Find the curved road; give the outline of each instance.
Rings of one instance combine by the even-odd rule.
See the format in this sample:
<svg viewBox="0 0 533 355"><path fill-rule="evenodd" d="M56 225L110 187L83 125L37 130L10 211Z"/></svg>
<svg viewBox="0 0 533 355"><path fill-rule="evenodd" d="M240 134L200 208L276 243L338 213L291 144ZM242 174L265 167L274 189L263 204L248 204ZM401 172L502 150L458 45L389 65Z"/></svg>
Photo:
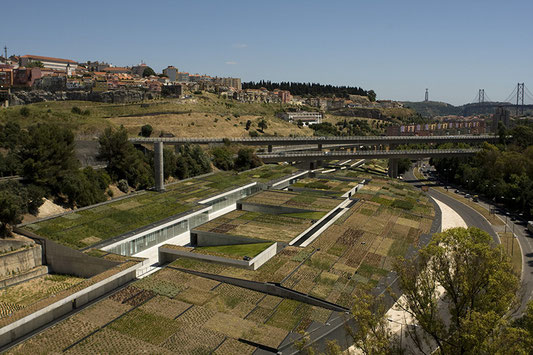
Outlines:
<svg viewBox="0 0 533 355"><path fill-rule="evenodd" d="M510 220L506 220L505 216L499 215L502 220L507 223L509 231L513 229L521 248L522 254L522 275L521 280L522 284L520 292L521 301L520 306L512 313L513 317L519 317L524 313L528 303L533 297L533 240L529 233L525 231L524 226ZM456 211L464 220L467 225L476 227L488 232L496 243L500 243L499 237L492 226L483 216L473 209L457 200L435 190L430 188L428 195L440 200L448 205ZM423 183L415 177L412 169L404 174L405 181L417 185ZM479 203L486 207L485 203Z"/></svg>

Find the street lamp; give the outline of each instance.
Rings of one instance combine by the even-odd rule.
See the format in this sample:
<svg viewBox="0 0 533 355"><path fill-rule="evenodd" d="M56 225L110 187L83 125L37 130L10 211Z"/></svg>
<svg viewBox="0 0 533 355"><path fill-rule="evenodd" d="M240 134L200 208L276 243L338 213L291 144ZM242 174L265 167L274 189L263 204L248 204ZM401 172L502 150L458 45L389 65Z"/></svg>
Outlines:
<svg viewBox="0 0 533 355"><path fill-rule="evenodd" d="M400 349L402 349L402 345L403 331L403 323L401 322L396 321L390 318L386 319L390 322L398 324L400 324L401 328L400 333Z"/></svg>

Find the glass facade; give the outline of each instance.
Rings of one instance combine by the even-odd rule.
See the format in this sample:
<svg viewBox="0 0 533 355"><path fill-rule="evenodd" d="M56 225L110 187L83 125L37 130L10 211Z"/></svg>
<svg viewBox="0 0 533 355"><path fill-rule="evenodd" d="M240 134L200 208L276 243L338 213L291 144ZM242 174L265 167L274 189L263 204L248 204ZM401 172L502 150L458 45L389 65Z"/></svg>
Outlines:
<svg viewBox="0 0 533 355"><path fill-rule="evenodd" d="M128 256L136 254L149 248L188 231L193 228L208 221L208 211L192 216L189 218L164 227L160 229L141 236L133 240L127 241L107 250L110 252Z"/></svg>
<svg viewBox="0 0 533 355"><path fill-rule="evenodd" d="M208 222L209 218L209 213L213 213L232 205L236 205L236 201L261 190L258 184L239 190L218 198L208 201L202 205L213 206L211 210L183 219L175 223L138 237L132 240L127 241L106 250L110 252L128 256L136 254L192 229L204 223Z"/></svg>
<svg viewBox="0 0 533 355"><path fill-rule="evenodd" d="M254 185L249 187L239 190L227 195L209 201L203 204L205 205L212 206L212 210L209 212L213 213L230 206L236 203L238 200L248 196L261 190L260 185Z"/></svg>

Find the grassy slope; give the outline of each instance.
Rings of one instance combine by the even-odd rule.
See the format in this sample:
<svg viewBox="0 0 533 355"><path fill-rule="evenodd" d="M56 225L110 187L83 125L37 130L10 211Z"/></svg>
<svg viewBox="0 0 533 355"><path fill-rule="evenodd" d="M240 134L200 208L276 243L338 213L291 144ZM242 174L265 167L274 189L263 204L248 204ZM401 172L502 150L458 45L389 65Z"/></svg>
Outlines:
<svg viewBox="0 0 533 355"><path fill-rule="evenodd" d="M244 129L248 119L252 121L251 130L255 130L260 119L265 118L268 127L264 134L276 135L312 135L313 131L308 128L300 128L275 116L276 111L280 109L279 104L247 104L219 98L215 95L207 93L189 100L162 100L150 102L149 107L142 107L138 104L110 104L82 101L44 102L26 105L30 110L30 115L24 118L20 113L20 107L16 106L0 111L0 123L4 123L10 119L14 120L24 127L34 123L47 122L54 122L74 130L77 134L96 135L106 127L124 125L132 136L136 136L143 124L151 124L154 129L153 135L159 135L160 131L170 132L178 136L187 136L212 137L224 135L230 137L249 136L249 132ZM74 106L90 111L90 116L72 114L71 110Z"/></svg>

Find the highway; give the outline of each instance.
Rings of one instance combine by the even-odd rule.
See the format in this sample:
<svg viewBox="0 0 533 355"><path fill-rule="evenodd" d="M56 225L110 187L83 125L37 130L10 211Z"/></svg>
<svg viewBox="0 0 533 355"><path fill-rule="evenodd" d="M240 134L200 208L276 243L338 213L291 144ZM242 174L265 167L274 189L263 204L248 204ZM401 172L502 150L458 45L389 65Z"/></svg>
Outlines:
<svg viewBox="0 0 533 355"><path fill-rule="evenodd" d="M154 137L140 137L128 138L132 143L143 144L152 144L156 142L161 142L165 144L221 144L226 142L257 146L276 145L341 144L362 144L360 145L399 144L434 143L461 142L470 143L489 141L487 142L496 142L499 137L492 135L447 135L443 136L326 136L296 137L250 137L228 138L221 137L213 138Z"/></svg>
<svg viewBox="0 0 533 355"><path fill-rule="evenodd" d="M420 158L435 157L464 156L473 155L480 151L480 149L426 149L422 150L371 150L351 152L347 151L317 152L312 151L306 152L291 152L269 153L258 154L257 156L262 159L265 163L273 162L292 161L343 160L352 159L380 159L401 158L420 159Z"/></svg>

